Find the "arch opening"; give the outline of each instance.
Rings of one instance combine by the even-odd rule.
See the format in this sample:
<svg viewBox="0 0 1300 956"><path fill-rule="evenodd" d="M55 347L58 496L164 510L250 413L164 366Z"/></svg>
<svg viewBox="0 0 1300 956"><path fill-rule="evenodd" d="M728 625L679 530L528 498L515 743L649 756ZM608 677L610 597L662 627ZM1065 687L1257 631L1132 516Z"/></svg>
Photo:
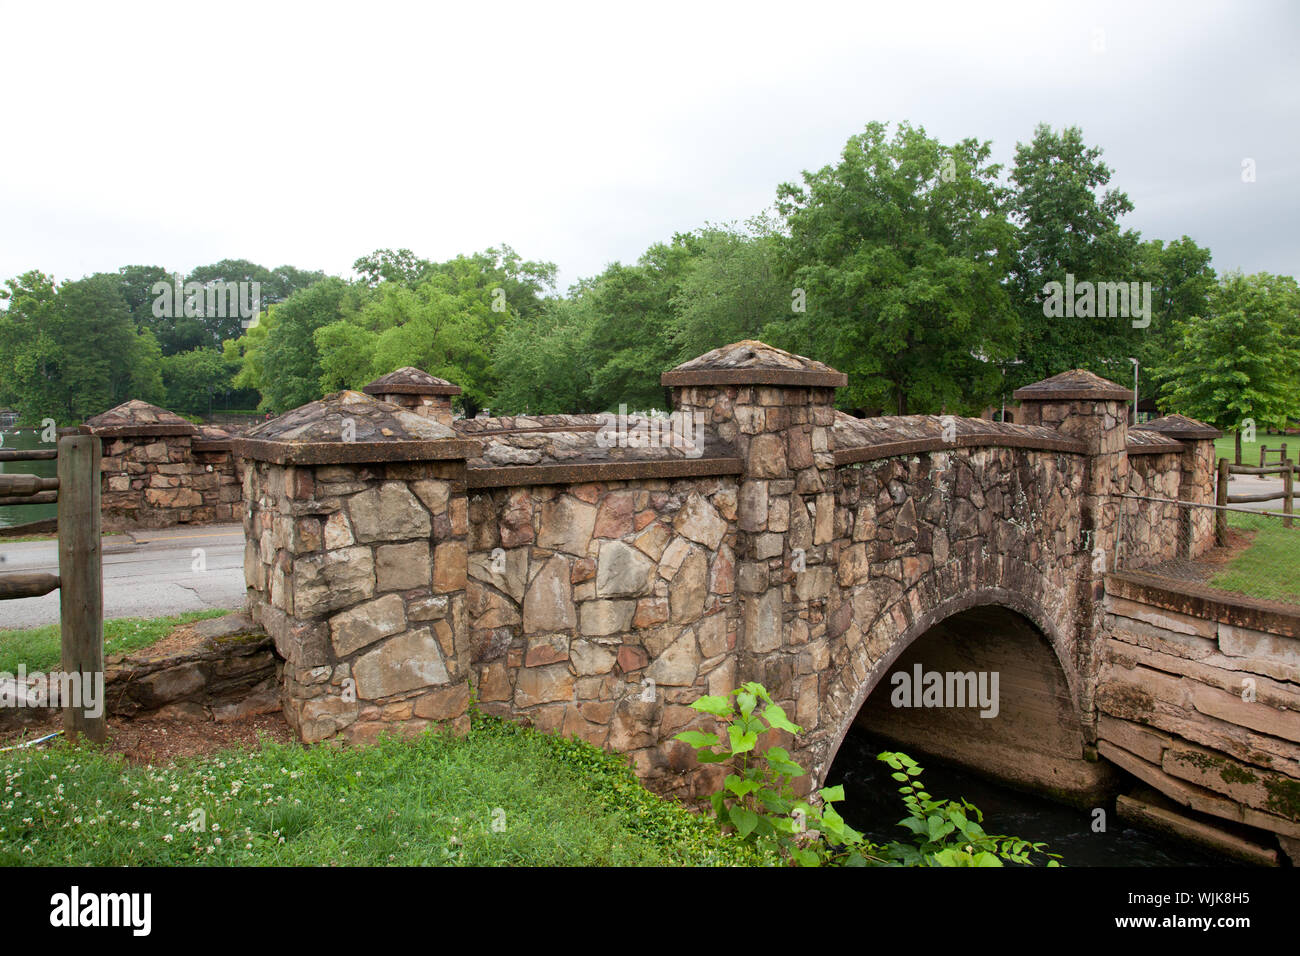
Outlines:
<svg viewBox="0 0 1300 956"><path fill-rule="evenodd" d="M883 673L852 720L853 727L918 758L936 758L998 781L1078 805L1087 805L1105 795L1114 785L1114 772L1090 753L1067 677L1048 639L1029 619L1006 607L986 604L961 611L940 620L914 639Z"/></svg>

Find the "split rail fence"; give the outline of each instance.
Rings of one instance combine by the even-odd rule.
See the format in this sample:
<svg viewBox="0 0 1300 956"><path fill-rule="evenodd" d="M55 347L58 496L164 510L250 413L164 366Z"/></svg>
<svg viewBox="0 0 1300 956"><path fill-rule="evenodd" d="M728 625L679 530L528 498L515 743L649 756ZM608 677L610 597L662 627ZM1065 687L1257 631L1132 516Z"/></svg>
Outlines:
<svg viewBox="0 0 1300 956"><path fill-rule="evenodd" d="M0 506L57 503L58 575L38 571L0 574L0 600L36 597L60 590L61 653L63 673L102 674L104 668L101 524L100 439L94 435L76 434L60 436L56 450L0 450L0 462L57 459L57 477L49 478L27 474L0 474ZM71 740L81 735L100 743L107 737L105 716L90 717L76 701L63 701L63 728Z"/></svg>

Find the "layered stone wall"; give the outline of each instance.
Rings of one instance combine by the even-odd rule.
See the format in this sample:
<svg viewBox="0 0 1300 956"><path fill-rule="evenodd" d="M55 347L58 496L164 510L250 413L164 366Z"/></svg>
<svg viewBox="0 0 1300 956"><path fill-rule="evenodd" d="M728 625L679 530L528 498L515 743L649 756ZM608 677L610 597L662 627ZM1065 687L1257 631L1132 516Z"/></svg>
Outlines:
<svg viewBox="0 0 1300 956"><path fill-rule="evenodd" d="M1124 500L1121 505L1122 537L1119 567L1142 567L1156 565L1180 556L1180 506L1167 502L1179 500L1181 480L1181 447L1169 450L1162 444L1154 445L1146 444L1140 439L1130 444L1127 492L1136 497ZM1143 500L1153 498L1167 499L1163 501ZM1143 435L1135 431L1134 436Z"/></svg>
<svg viewBox="0 0 1300 956"><path fill-rule="evenodd" d="M1175 583L1141 573L1121 573L1107 577L1107 635L1099 684L1099 753L1176 802L1194 811L1277 834L1282 849L1300 863L1300 614L1293 608L1245 598L1230 599L1196 585Z"/></svg>

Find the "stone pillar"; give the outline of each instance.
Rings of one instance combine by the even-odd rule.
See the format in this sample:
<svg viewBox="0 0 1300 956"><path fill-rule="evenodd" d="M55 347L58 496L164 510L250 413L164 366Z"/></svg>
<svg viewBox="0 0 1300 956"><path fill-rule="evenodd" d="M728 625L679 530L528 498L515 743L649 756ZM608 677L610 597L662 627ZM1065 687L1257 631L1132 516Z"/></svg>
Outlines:
<svg viewBox="0 0 1300 956"><path fill-rule="evenodd" d="M87 420L82 429L101 438L102 508L105 528L138 527L163 527L181 523L212 521L217 517L211 501L205 502L202 490L210 480L203 465L195 463L191 445L200 433L197 427L174 413L139 400L130 400Z"/></svg>
<svg viewBox="0 0 1300 956"><path fill-rule="evenodd" d="M1156 432L1184 443L1185 451L1180 455L1179 500L1204 504L1215 504L1216 460L1214 440L1223 434L1215 427L1175 413L1138 426L1142 430ZM1214 512L1208 508L1180 508L1179 557L1196 558L1214 545Z"/></svg>
<svg viewBox="0 0 1300 956"><path fill-rule="evenodd" d="M398 405L422 416L430 418L449 427L453 420L452 416L451 397L463 392L459 386L413 367L403 367L369 383L361 390L383 401Z"/></svg>
<svg viewBox="0 0 1300 956"><path fill-rule="evenodd" d="M467 729L470 663L464 610L467 562L466 459L481 452L478 442L458 439L448 427L363 394L346 391L291 411L249 432L236 446L245 459L245 572L250 613L274 639L278 653L285 659L283 698L285 716L305 743L341 734L354 741L369 740L385 729L412 733L437 720Z"/></svg>
<svg viewBox="0 0 1300 956"><path fill-rule="evenodd" d="M1079 565L1076 598L1078 634L1074 651L1075 664L1082 679L1080 708L1089 743L1095 739L1095 712L1093 700L1098 659L1096 650L1103 633L1105 572L1111 569L1120 530L1121 494L1128 490L1127 401L1132 397L1128 389L1083 370L1072 370L1016 390L1013 397L1021 403L1024 424L1049 427L1084 444L1087 457L1085 485L1080 510Z"/></svg>
<svg viewBox="0 0 1300 956"><path fill-rule="evenodd" d="M826 608L833 586L836 493L834 421L834 389L847 384L847 376L821 363L748 340L710 352L663 375L662 384L671 387L674 409L684 413L702 412L723 441L733 445L744 466L738 499L737 569L742 602L739 681L759 680L806 732L816 729L819 695L817 668L800 668L800 656L827 642Z"/></svg>

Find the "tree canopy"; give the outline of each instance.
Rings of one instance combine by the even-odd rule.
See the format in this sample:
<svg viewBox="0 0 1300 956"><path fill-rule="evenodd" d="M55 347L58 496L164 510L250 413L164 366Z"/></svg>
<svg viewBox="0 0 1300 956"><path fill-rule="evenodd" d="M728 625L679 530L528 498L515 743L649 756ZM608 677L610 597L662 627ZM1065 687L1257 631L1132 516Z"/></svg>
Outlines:
<svg viewBox="0 0 1300 956"><path fill-rule="evenodd" d="M460 384L463 413L583 412L664 406L660 373L728 342L754 337L828 363L850 376L837 398L841 407L874 413L979 413L1018 386L1076 367L1127 380L1133 356L1164 411L1177 411L1233 429L1246 417L1265 427L1296 415L1297 295L1292 277L1216 275L1210 251L1189 237L1147 240L1121 223L1134 206L1079 128L1039 125L1005 170L991 160L993 144L973 138L941 143L918 125L871 123L848 139L836 161L775 188L774 206L742 222L714 223L652 243L634 262L616 262L558 292L555 263L526 259L506 244L438 261L406 248L380 248L353 261L351 277L229 258L181 274L147 263L64 282L36 270L6 280L0 301L0 404L18 408L26 420L49 416L69 424L134 396L192 415L233 408L281 412L342 388L356 388L405 364ZM1062 283L1132 289L1150 321L1093 309L1063 316L1057 308ZM256 283L261 292L257 319L211 307L208 293L230 283Z"/></svg>

